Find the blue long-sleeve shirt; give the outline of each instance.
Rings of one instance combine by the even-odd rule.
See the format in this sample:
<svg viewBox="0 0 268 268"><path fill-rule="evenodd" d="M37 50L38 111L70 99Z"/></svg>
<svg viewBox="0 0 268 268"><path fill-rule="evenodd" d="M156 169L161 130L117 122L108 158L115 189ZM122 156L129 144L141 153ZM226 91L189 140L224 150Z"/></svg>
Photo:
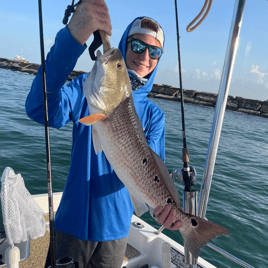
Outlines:
<svg viewBox="0 0 268 268"><path fill-rule="evenodd" d="M71 81L68 85L63 86L72 71L79 57L87 47L78 43L72 36L66 26L57 34L54 45L46 58L46 71L47 91L53 91L48 94L48 114L50 127L60 128L66 125L69 121L73 121L72 149L69 173L60 204L55 217L55 229L73 235L82 240L99 241L104 241L118 239L128 236L130 223L133 212L133 208L128 191L112 169L103 152L96 155L93 147L91 126L86 126L78 122L80 118L86 117L89 113L86 99L83 93L83 85L86 74L81 75ZM162 111L145 96L150 92L155 75L148 80L145 87L133 92L134 103L142 124L149 145L164 161L164 154L165 150L164 141L165 130L164 115ZM35 121L42 124L44 120L43 109L42 83L41 68L39 69L26 100L25 108L28 116ZM125 46L120 43L122 54L125 54ZM127 34L127 29L122 38Z"/></svg>

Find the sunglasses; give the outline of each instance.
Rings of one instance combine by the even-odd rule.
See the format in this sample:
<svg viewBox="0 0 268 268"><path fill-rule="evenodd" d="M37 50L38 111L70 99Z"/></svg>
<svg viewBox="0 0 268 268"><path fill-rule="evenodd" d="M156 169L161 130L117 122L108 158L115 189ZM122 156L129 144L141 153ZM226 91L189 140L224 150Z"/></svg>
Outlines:
<svg viewBox="0 0 268 268"><path fill-rule="evenodd" d="M138 53L140 54L144 52L147 47L149 51L149 53L150 58L157 60L159 60L164 51L160 48L159 47L150 45L138 39L130 38L128 40L127 38L127 43L131 42L131 48L134 53Z"/></svg>

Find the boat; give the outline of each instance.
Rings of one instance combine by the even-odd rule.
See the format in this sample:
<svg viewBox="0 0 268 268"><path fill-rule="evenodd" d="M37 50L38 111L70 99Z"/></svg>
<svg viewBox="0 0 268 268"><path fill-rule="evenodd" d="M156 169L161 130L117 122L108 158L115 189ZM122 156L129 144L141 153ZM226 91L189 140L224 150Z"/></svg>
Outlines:
<svg viewBox="0 0 268 268"><path fill-rule="evenodd" d="M13 58L18 61L25 62L23 63L27 63L30 61L26 61L26 59L18 55L15 56L17 57Z"/></svg>
<svg viewBox="0 0 268 268"><path fill-rule="evenodd" d="M162 233L157 235L157 230L141 219L134 215L133 215L131 223L127 249L122 267L132 268L147 267L160 267L167 268L184 267L180 265L184 263L184 250L182 246ZM47 229L46 235L43 237L32 241L28 235L27 241L14 245L19 248L21 253L20 260L20 267L27 267L44 268L49 241L49 226L48 215L45 214L46 221L45 225ZM48 203L48 194L40 194L32 196L37 203L46 214L49 212ZM6 267L6 261L4 251L10 246L7 242L6 238L1 238L0 243L0 254L3 256L1 260L4 264L0 264L0 267ZM60 203L62 192L53 193L53 203L54 211L55 213ZM198 262L199 267L216 268L211 264L210 264L203 259L199 257ZM40 257L40 251L44 253Z"/></svg>
<svg viewBox="0 0 268 268"><path fill-rule="evenodd" d="M128 241L127 249L125 254L124 261L121 268L184 268L188 266L185 264L184 247L164 234L156 232L159 231L135 215L133 215L131 220L130 231ZM15 245L20 251L19 263L8 266L7 265L8 260L6 259L5 252L10 246L3 232L1 233L0 244L0 267L16 267L27 268L31 267L38 268L43 268L46 260L46 257L49 244L49 219L48 215L49 211L48 202L48 196L46 193L42 194L32 195L32 197L44 212L46 233L43 237L36 239L30 239L29 234L27 240ZM251 266L220 249L212 245L209 246L213 248L230 259L244 267L251 268ZM198 257L197 264L192 267L200 268L216 268L216 267L202 258ZM55 213L60 203L62 192L57 192L53 194L53 201L54 213Z"/></svg>

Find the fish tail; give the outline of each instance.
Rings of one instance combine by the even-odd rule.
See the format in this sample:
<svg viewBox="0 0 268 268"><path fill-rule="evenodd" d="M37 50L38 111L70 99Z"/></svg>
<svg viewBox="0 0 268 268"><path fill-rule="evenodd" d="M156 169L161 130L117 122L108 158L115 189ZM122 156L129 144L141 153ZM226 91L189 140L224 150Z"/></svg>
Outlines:
<svg viewBox="0 0 268 268"><path fill-rule="evenodd" d="M231 233L231 232L225 228L221 226L206 220L199 217L193 216L188 214L190 218L191 224L187 226L182 226L179 230L181 233L183 237L184 241L184 246L188 247L189 250L196 259L199 255L204 246L210 241L214 239L219 236L228 235L232 234Z"/></svg>

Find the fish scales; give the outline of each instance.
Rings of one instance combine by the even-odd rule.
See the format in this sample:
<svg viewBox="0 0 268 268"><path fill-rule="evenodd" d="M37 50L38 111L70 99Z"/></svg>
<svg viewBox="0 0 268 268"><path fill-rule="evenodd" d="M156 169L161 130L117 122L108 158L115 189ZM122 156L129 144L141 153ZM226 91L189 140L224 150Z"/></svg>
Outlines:
<svg viewBox="0 0 268 268"><path fill-rule="evenodd" d="M135 109L130 82L124 60L119 49L111 48L103 56L99 50L97 60L90 74L86 77L84 85L84 92L89 106L90 116L80 119L79 122L87 125L93 125L92 132L94 148L96 153L103 151L106 157L120 180L124 183L130 194L135 211L138 216L149 210L151 214L159 206L165 206L169 203L176 211L176 220L181 220L181 226L179 230L183 237L184 243L196 259L204 246L210 241L218 236L232 234L226 228L203 219L183 212L180 203L179 195L175 185L162 159L148 146L144 132L140 121Z"/></svg>
<svg viewBox="0 0 268 268"><path fill-rule="evenodd" d="M165 185L165 181L157 169L155 163L152 158L146 139L137 115L134 109L133 99L129 97L124 100L110 115L107 119L100 123L97 123L93 126L97 128L99 133L109 133L106 137L110 142L106 142L103 135L99 135L100 142L104 144L103 149L106 156L118 176L120 176L123 183L128 186L129 191L131 195L135 196L139 195L139 192L145 195L140 196L144 202L154 209L158 206L166 205L168 198L175 199Z"/></svg>

